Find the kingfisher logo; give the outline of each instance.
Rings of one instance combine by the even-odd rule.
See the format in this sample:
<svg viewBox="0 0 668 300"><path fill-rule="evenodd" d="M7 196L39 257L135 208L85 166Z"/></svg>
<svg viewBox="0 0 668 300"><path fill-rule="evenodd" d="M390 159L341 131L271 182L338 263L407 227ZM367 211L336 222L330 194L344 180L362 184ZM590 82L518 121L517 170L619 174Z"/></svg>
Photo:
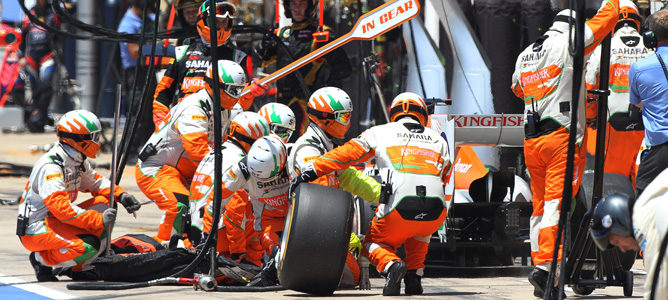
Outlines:
<svg viewBox="0 0 668 300"><path fill-rule="evenodd" d="M468 164L464 163L461 162L461 158L458 158L456 163L455 164L454 168L453 168L455 172L462 173L467 173L473 166L472 164Z"/></svg>
<svg viewBox="0 0 668 300"><path fill-rule="evenodd" d="M198 88L204 87L204 82L205 81L198 77L194 78L191 78L185 77L182 83L182 90L184 90L195 87L196 88L200 87Z"/></svg>

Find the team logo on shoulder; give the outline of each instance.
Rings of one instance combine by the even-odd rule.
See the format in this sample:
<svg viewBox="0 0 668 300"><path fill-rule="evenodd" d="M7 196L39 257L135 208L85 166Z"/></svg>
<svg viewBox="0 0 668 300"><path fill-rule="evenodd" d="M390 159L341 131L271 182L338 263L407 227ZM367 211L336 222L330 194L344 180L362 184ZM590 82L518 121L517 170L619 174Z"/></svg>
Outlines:
<svg viewBox="0 0 668 300"><path fill-rule="evenodd" d="M47 181L58 178L63 178L62 173L52 173L54 174L50 174L46 176L46 179Z"/></svg>
<svg viewBox="0 0 668 300"><path fill-rule="evenodd" d="M192 115L191 118L191 120L196 120L207 121L207 117L203 115Z"/></svg>
<svg viewBox="0 0 668 300"><path fill-rule="evenodd" d="M238 176L233 170L229 170L229 172L228 172L231 177L236 180L238 177Z"/></svg>

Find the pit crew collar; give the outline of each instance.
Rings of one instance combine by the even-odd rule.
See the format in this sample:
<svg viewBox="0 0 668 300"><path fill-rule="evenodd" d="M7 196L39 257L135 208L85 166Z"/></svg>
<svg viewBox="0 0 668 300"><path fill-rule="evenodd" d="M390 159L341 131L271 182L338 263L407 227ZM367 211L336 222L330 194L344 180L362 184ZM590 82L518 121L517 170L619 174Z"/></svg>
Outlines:
<svg viewBox="0 0 668 300"><path fill-rule="evenodd" d="M80 152L69 145L61 142L57 143L60 145L66 155L71 159L77 163L82 163L85 161L86 157Z"/></svg>

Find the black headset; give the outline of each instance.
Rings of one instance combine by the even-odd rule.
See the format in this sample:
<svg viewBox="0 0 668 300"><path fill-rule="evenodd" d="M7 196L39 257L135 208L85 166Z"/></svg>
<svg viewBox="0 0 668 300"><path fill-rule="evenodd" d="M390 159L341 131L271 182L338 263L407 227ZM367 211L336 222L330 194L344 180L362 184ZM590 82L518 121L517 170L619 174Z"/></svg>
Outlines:
<svg viewBox="0 0 668 300"><path fill-rule="evenodd" d="M656 36L654 32L650 30L648 30L643 32L642 36L643 40L643 43L646 48L652 49L656 49L657 45L657 40Z"/></svg>

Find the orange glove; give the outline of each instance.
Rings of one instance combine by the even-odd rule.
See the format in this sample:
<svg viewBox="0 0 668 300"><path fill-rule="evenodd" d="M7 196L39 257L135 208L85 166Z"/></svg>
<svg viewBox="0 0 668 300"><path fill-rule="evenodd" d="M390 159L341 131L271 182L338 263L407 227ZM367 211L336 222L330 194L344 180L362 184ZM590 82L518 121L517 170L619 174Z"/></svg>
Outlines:
<svg viewBox="0 0 668 300"><path fill-rule="evenodd" d="M268 87L266 84L262 84L260 80L258 78L254 78L253 77L252 82L253 83L247 84L247 88L250 89L250 93L255 97L261 96L264 95Z"/></svg>
<svg viewBox="0 0 668 300"><path fill-rule="evenodd" d="M245 110L249 109L251 106L255 97L264 95L269 86L261 83L259 79L253 77L252 83L246 85L245 90L250 90L250 92L240 98L238 102L242 107Z"/></svg>

